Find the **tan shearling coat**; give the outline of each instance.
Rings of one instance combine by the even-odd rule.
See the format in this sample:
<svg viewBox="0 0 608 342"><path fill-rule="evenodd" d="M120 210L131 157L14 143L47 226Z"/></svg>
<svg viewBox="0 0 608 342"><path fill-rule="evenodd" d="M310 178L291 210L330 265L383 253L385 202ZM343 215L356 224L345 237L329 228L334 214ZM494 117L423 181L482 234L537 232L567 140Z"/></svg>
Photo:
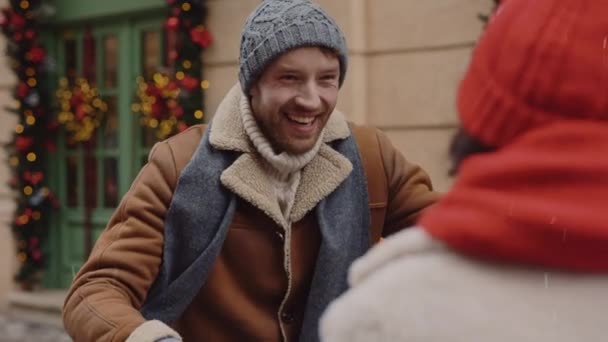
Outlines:
<svg viewBox="0 0 608 342"><path fill-rule="evenodd" d="M164 219L181 171L190 160L205 130L205 126L195 126L180 134L156 145L144 167L119 205L88 259L74 280L65 304L63 316L66 330L77 341L152 341L164 336L176 336L188 341L214 341L297 340L299 334L320 240L320 233L312 209L347 177L352 169L351 163L327 144L334 140L346 137L352 132L340 111L332 113L324 135L324 141L317 155L303 170L291 216L293 224L289 226L282 216L265 175L260 158L244 130L239 112L243 94L236 85L226 97L216 113L210 133L210 143L218 151L237 151L241 155L221 176L222 185L239 196L238 208L221 252L200 292L179 319L169 327L158 321L145 321L139 310L159 270L162 258ZM367 172L372 222L370 232L372 241L413 224L420 211L434 202L438 197L424 171L406 161L382 133L372 128L352 125L352 129L357 139ZM285 263L290 263L290 274L285 272ZM380 167L381 172L369 172Z"/></svg>

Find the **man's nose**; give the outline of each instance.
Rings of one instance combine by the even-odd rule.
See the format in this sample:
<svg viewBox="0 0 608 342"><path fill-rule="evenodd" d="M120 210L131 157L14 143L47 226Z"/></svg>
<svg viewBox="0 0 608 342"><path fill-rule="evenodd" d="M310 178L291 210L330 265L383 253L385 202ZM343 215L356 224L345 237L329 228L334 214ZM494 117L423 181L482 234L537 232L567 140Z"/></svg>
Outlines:
<svg viewBox="0 0 608 342"><path fill-rule="evenodd" d="M303 84L298 94L295 99L296 104L304 109L308 111L314 111L319 109L321 105L321 101L320 94L317 88L317 85L312 82L308 82L305 84Z"/></svg>

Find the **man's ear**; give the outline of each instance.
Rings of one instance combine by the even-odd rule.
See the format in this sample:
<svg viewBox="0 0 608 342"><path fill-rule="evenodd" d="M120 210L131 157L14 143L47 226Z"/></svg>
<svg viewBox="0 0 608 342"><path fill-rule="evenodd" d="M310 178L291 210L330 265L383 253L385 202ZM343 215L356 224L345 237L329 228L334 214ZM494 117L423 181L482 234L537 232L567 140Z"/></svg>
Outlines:
<svg viewBox="0 0 608 342"><path fill-rule="evenodd" d="M250 102L251 102L253 98L255 98L259 97L259 88L257 82L252 85L251 86L247 95Z"/></svg>
<svg viewBox="0 0 608 342"><path fill-rule="evenodd" d="M255 96L258 95L259 91L257 87L257 84L253 83L255 84L252 84L249 90L249 93L247 94L250 99Z"/></svg>

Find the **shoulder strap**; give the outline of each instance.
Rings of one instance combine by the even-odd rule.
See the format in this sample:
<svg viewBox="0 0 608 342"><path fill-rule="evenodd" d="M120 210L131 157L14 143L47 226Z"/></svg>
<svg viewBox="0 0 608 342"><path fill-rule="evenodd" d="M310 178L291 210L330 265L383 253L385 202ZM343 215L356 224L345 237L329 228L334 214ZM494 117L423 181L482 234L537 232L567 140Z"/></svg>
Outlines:
<svg viewBox="0 0 608 342"><path fill-rule="evenodd" d="M371 220L370 233L371 242L375 243L381 238L387 208L388 196L389 191L384 164L375 128L351 124L351 130L357 143L362 160L367 181L370 215Z"/></svg>

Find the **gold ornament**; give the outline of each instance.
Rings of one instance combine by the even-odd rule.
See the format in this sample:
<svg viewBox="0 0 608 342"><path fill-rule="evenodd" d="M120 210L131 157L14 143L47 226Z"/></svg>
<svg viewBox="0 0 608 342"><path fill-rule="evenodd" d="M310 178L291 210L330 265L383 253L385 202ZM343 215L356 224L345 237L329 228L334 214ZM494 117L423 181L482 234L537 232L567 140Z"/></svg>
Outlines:
<svg viewBox="0 0 608 342"><path fill-rule="evenodd" d="M132 104L131 108L133 112L140 115L140 124L145 127L154 130L157 138L163 140L176 133L185 125L181 119L184 114L183 109L178 101L180 90L177 81L162 73L157 73L153 75L152 79L147 81L142 77L137 78L138 87L137 88L136 101ZM183 72L178 72L176 76L177 80L184 78Z"/></svg>
<svg viewBox="0 0 608 342"><path fill-rule="evenodd" d="M70 86L66 78L60 80L59 84L59 88L56 93L56 97L59 101L60 111L57 115L58 122L64 126L69 135L68 139L70 143L88 142L92 139L97 128L99 128L108 110L108 106L100 97L99 91L94 87L90 85L86 79L82 78L77 79L74 86Z"/></svg>

